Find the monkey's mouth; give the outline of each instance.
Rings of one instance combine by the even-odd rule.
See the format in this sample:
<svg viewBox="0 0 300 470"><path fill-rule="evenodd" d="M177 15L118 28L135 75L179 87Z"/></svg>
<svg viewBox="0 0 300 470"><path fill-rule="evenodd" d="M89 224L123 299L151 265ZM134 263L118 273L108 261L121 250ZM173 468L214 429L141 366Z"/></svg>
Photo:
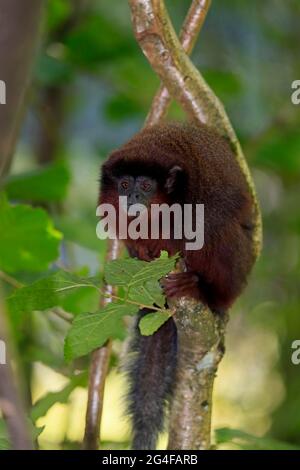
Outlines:
<svg viewBox="0 0 300 470"><path fill-rule="evenodd" d="M129 216L137 216L146 212L147 212L148 208L147 205L142 203L142 202L137 203L135 202L131 202L128 198L124 197L121 197L119 202L120 206L125 213Z"/></svg>

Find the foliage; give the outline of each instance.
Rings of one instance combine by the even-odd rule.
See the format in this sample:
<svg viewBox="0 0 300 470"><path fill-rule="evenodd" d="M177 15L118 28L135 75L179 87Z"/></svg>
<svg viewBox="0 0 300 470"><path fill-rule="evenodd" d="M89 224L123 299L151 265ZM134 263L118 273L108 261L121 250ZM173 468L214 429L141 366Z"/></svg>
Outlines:
<svg viewBox="0 0 300 470"><path fill-rule="evenodd" d="M57 391L46 392L29 410L33 422L44 416L46 426L39 438L40 446L64 446L64 439L48 444L51 421L46 419L58 403L68 403L71 393L79 387L86 387L87 360L84 356L110 338L116 338L109 370L117 370L122 355L120 341L126 337L127 322L140 306L155 306L156 310L142 319L139 326L143 335L153 334L169 317L158 279L174 268L175 259L162 258L152 263L123 259L103 266L106 243L95 236L99 167L107 152L128 139L142 124L159 81L154 75L133 39L127 2L117 0L113 9L105 1L86 2L86 9L77 11L78 2L67 0L49 0L47 6L43 39L34 72L34 83L28 98L29 108L11 173L1 188L0 205L0 274L15 345L20 354L22 372L26 386L35 397L44 383L43 373L35 377L38 362L68 379L68 383ZM250 433L232 429L217 430L217 443L248 448L298 448L300 443L300 380L299 367L291 363L291 345L300 333L299 257L300 225L299 209L300 111L290 103L290 83L299 77L299 2L292 0L285 2L264 1L240 2L229 0L225 2L214 2L193 56L193 61L222 100L241 139L258 187L263 212L265 246L246 291L231 314L224 365L216 389L216 415ZM115 420L109 419L102 437L114 448L127 446L128 434L122 437ZM117 287L117 299L105 307L98 307L103 276ZM168 0L167 5L178 29L190 2L180 0ZM56 149L48 165L41 165L40 144L46 149L54 139ZM0 449L9 447L4 423L0 420ZM172 105L170 118L186 118L178 106ZM109 388L108 394L115 396L120 387L119 383ZM49 106L57 114L49 116ZM267 437L254 437L267 432Z"/></svg>
<svg viewBox="0 0 300 470"><path fill-rule="evenodd" d="M300 447L294 446L287 443L283 442L277 440L264 437L260 437L254 436L240 430L231 429L227 428L221 428L216 430L216 441L218 445L224 444L231 443L237 446L243 450L300 450Z"/></svg>
<svg viewBox="0 0 300 470"><path fill-rule="evenodd" d="M42 168L39 168L33 171L23 173L19 175L13 175L7 178L4 188L9 198L13 200L25 200L31 202L44 203L63 201L66 196L67 187L70 181L70 174L65 161L59 161Z"/></svg>
<svg viewBox="0 0 300 470"><path fill-rule="evenodd" d="M65 345L65 358L69 360L88 353L101 346L109 339L123 339L125 335L123 319L124 315L133 315L142 307L151 309L155 303L160 309L152 320L150 325L145 324L141 330L143 334L148 335L154 333L170 316L163 307L165 300L157 280L164 276L174 267L176 257L166 258L164 253L161 258L148 263L134 259L116 260L107 264L105 271L105 282L124 287L124 293L123 297L118 297L116 301L106 305L101 310L88 314L81 314L74 319L72 326L66 338Z"/></svg>
<svg viewBox="0 0 300 470"><path fill-rule="evenodd" d="M55 260L58 256L59 244L62 236L58 231L54 229L52 222L46 212L41 209L23 205L9 205L4 194L0 195L0 223L1 227L0 240L0 268L8 272L15 272L19 270L40 271L47 268L50 262Z"/></svg>

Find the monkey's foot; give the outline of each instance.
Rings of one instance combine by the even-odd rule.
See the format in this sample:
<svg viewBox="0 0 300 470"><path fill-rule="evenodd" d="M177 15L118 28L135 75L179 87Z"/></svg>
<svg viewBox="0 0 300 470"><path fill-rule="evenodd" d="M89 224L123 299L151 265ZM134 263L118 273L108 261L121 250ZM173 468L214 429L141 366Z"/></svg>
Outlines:
<svg viewBox="0 0 300 470"><path fill-rule="evenodd" d="M167 298L182 297L187 296L199 299L199 279L198 275L192 272L184 272L178 273L170 274L161 280L161 284L163 288L165 294Z"/></svg>

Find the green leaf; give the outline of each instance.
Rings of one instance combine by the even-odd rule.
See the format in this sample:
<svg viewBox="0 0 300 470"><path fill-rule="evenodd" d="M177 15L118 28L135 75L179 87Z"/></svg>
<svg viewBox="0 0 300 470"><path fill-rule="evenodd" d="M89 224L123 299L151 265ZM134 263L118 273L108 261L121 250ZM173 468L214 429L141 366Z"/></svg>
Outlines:
<svg viewBox="0 0 300 470"><path fill-rule="evenodd" d="M229 443L233 443L245 450L300 450L300 447L288 443L265 437L259 437L251 435L243 431L227 428L221 428L216 430L216 440L217 444Z"/></svg>
<svg viewBox="0 0 300 470"><path fill-rule="evenodd" d="M11 447L9 442L8 439L2 438L0 438L0 451L3 450L9 450Z"/></svg>
<svg viewBox="0 0 300 470"><path fill-rule="evenodd" d="M51 392L47 394L37 401L33 407L30 414L32 420L35 422L41 417L45 416L48 411L54 404L59 403L67 403L72 392L76 387L84 387L87 382L87 374L84 373L76 376L72 377L69 383L61 390L57 392Z"/></svg>
<svg viewBox="0 0 300 470"><path fill-rule="evenodd" d="M163 252L160 258L150 262L141 261L136 259L115 260L109 263L105 266L105 279L110 284L124 287L127 291L128 299L143 305L156 305L163 308L165 303L165 298L159 284L158 280L170 272L174 267L177 257L175 256L169 258L167 254Z"/></svg>
<svg viewBox="0 0 300 470"><path fill-rule="evenodd" d="M65 162L62 160L33 171L17 175L10 176L5 182L4 188L9 198L16 200L23 200L35 202L55 202L64 200L70 180L70 172Z"/></svg>
<svg viewBox="0 0 300 470"><path fill-rule="evenodd" d="M41 271L48 268L50 262L55 261L59 255L59 247L62 236L54 227L52 222L47 213L43 209L22 205L13 206L9 205L3 193L0 197L0 269L12 273L20 270L37 271Z"/></svg>
<svg viewBox="0 0 300 470"><path fill-rule="evenodd" d="M0 419L0 450L7 450L11 449L11 443L10 443L6 425L4 419ZM31 434L33 440L36 440L39 435L43 430L44 428L39 427L39 428L34 426L32 422L28 419L28 430Z"/></svg>
<svg viewBox="0 0 300 470"><path fill-rule="evenodd" d="M6 427L6 423L5 423L4 419L0 419L0 451L3 450L7 450L11 448L10 441L9 443L8 435Z"/></svg>
<svg viewBox="0 0 300 470"><path fill-rule="evenodd" d="M133 275L128 284L128 292L130 297L134 296L143 286L148 286L149 289L149 282L153 287L157 281L169 273L174 267L177 257L177 255L166 259L164 256L151 262L146 263L142 268ZM157 296L157 291L158 290L154 291L154 296ZM161 303L161 300L158 301Z"/></svg>
<svg viewBox="0 0 300 470"><path fill-rule="evenodd" d="M152 281L157 281L170 272L174 267L177 257L175 256L168 258L163 254L160 258L150 262L141 261L136 259L116 260L106 264L104 276L106 280L109 284L127 287L129 292L132 289L137 289Z"/></svg>
<svg viewBox="0 0 300 470"><path fill-rule="evenodd" d="M178 256L174 256L169 258L163 258L155 259L154 261L146 263L141 270L136 273L132 278L128 287L129 289L143 285L147 282L151 280L158 280L169 273L174 267L177 257Z"/></svg>
<svg viewBox="0 0 300 470"><path fill-rule="evenodd" d="M36 310L42 311L48 309L58 306L63 307L66 311L70 305L70 297L74 296L74 291L79 290L92 290L98 292L95 288L97 281L93 278L82 279L63 271L58 271L31 284L16 290L7 300L8 309L12 317L13 323L16 325L23 319L26 314ZM72 303L71 306L74 305L74 309L71 313L80 313L76 310L76 306Z"/></svg>
<svg viewBox="0 0 300 470"><path fill-rule="evenodd" d="M140 330L141 334L145 336L149 336L156 332L171 316L169 313L165 312L153 312L155 313L150 313L146 315L140 320L139 325Z"/></svg>
<svg viewBox="0 0 300 470"><path fill-rule="evenodd" d="M93 313L86 313L78 315L74 320L71 328L65 340L65 346L64 350L66 360L69 361L73 359L87 354L93 350L101 346L110 338L123 339L124 333L123 316L137 313L137 307L129 304L117 303L110 303L100 310Z"/></svg>
<svg viewBox="0 0 300 470"><path fill-rule="evenodd" d="M148 306L155 305L159 307L164 308L165 301L165 297L158 281L156 280L149 280L151 281L146 281L146 283L137 289L132 289L129 291L128 298L130 300L138 303L141 305L150 305Z"/></svg>
<svg viewBox="0 0 300 470"><path fill-rule="evenodd" d="M113 285L118 286L122 286L127 287L133 277L143 269L148 263L146 262L131 258L120 260L115 260L110 262L106 264L104 272L104 276L107 283Z"/></svg>

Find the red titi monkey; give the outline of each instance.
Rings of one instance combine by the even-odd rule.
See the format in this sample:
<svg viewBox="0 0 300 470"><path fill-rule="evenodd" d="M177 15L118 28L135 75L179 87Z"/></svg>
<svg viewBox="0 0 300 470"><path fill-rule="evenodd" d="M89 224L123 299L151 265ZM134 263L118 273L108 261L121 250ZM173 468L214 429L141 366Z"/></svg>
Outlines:
<svg viewBox="0 0 300 470"><path fill-rule="evenodd" d="M190 124L173 123L152 126L143 130L119 149L112 153L102 168L100 203L112 203L118 210L119 196L126 196L128 207L136 203L141 203L149 208L151 204L204 204L205 217L204 224L204 246L198 251L186 250L186 239L152 239L124 240L130 256L149 261L159 256L163 249L171 255L180 252L185 268L184 272L169 275L162 282L167 299L179 296L190 296L209 306L216 314L220 314L229 308L242 291L254 262L253 241L254 216L253 201L243 174L238 165L228 142L207 126ZM135 337L132 342L132 357L128 368L130 381L129 412L133 421L133 449L154 449L159 432L163 429L163 413L167 401L171 394L176 364L176 351L177 345L176 328L171 318L153 336L141 337L137 326ZM150 312L144 310L139 313L139 318Z"/></svg>

